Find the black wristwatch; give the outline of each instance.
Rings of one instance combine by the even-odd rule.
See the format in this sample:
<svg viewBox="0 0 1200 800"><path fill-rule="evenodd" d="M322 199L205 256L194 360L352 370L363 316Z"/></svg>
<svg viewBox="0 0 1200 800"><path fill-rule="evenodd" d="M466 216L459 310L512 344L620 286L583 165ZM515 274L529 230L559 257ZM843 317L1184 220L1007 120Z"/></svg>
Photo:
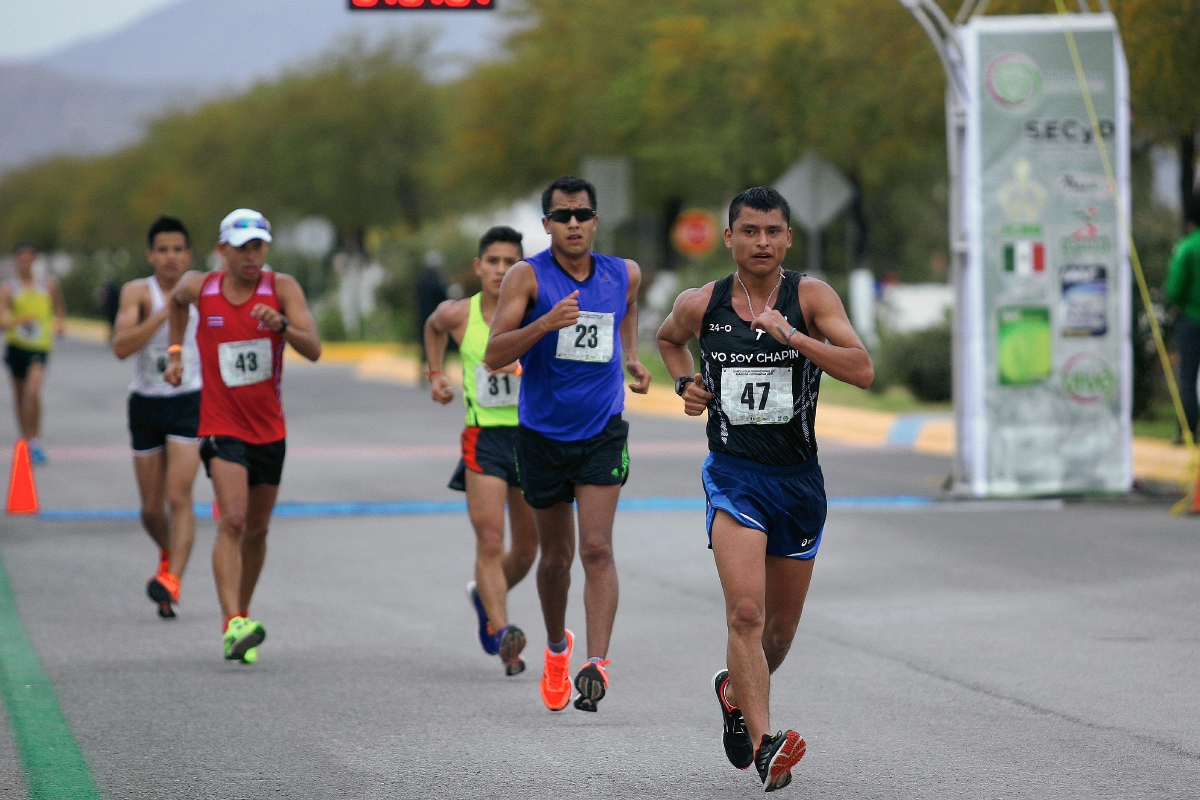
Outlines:
<svg viewBox="0 0 1200 800"><path fill-rule="evenodd" d="M682 397L684 391L687 384L695 381L694 376L683 376L675 380L675 392L677 395Z"/></svg>
<svg viewBox="0 0 1200 800"><path fill-rule="evenodd" d="M290 323L288 319L285 315L281 313L280 317L283 323L282 327L278 332L277 330L277 335L281 335L285 333Z"/></svg>

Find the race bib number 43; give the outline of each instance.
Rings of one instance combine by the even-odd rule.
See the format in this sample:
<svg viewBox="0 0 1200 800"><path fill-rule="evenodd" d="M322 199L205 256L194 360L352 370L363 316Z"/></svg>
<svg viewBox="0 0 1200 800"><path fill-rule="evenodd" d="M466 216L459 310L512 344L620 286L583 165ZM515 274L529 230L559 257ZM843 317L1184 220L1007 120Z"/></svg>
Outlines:
<svg viewBox="0 0 1200 800"><path fill-rule="evenodd" d="M791 420L793 409L792 384L792 367L774 367L770 368L724 368L721 372L721 407L732 425L758 424L781 424Z"/></svg>
<svg viewBox="0 0 1200 800"><path fill-rule="evenodd" d="M561 359L599 363L606 363L612 359L614 338L614 313L581 312L575 324L559 330L556 357Z"/></svg>
<svg viewBox="0 0 1200 800"><path fill-rule="evenodd" d="M518 375L507 373L490 373L485 365L481 363L476 365L475 371L476 391L476 399L480 407L489 408L513 406L517 406L521 379Z"/></svg>
<svg viewBox="0 0 1200 800"><path fill-rule="evenodd" d="M226 386L231 388L255 384L271 379L273 370L273 361L271 340L266 338L252 340L222 343L218 345L218 355L221 377Z"/></svg>

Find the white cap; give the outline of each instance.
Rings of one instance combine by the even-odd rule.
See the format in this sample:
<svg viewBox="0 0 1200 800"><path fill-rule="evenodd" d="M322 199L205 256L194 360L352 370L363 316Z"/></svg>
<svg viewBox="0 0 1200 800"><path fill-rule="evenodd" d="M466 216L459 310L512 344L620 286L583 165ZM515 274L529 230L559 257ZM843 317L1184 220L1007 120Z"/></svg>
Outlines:
<svg viewBox="0 0 1200 800"><path fill-rule="evenodd" d="M241 247L249 241L255 239L260 239L268 243L273 241L270 223L261 213L251 209L242 208L234 210L221 221L219 231L219 242L229 244L235 247Z"/></svg>

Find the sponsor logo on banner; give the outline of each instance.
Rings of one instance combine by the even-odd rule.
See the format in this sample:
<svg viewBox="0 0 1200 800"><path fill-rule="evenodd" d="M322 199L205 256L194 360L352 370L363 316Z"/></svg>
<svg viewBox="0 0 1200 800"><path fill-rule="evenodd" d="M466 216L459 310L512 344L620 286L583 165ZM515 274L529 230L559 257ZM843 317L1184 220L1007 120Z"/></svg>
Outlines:
<svg viewBox="0 0 1200 800"><path fill-rule="evenodd" d="M1088 405L1112 398L1116 395L1117 381L1115 372L1102 357L1094 353L1079 353L1068 359L1063 365L1061 373L1063 389L1071 400L1077 403Z"/></svg>
<svg viewBox="0 0 1200 800"><path fill-rule="evenodd" d="M1111 237L1101 234L1099 229L1094 220L1098 212L1095 206L1089 208L1084 212L1076 212L1076 216L1082 220L1083 224L1068 236L1062 238L1061 242L1064 253L1070 256L1076 256L1090 254L1107 253L1113 251L1113 242Z"/></svg>
<svg viewBox="0 0 1200 800"><path fill-rule="evenodd" d="M1037 225L1047 202L1047 191L1041 184L1031 178L1032 165L1025 159L1017 159L1013 165L1013 179L1002 186L997 195L997 199L1011 223L1022 225Z"/></svg>
<svg viewBox="0 0 1200 800"><path fill-rule="evenodd" d="M1108 302L1107 267L1099 264L1072 264L1061 268L1061 334L1065 337L1091 337L1107 335L1107 310Z"/></svg>
<svg viewBox="0 0 1200 800"><path fill-rule="evenodd" d="M988 95L997 106L1006 111L1021 112L1034 104L1042 97L1043 85L1042 75L1036 63L1028 56L1022 53L1010 52L998 56L988 65L985 76L985 85Z"/></svg>
<svg viewBox="0 0 1200 800"><path fill-rule="evenodd" d="M1062 196L1080 200L1105 200L1111 198L1112 194L1107 178L1103 175L1069 171L1061 174L1056 183L1056 187Z"/></svg>
<svg viewBox="0 0 1200 800"><path fill-rule="evenodd" d="M1045 247L1043 242L1026 240L1006 243L1004 247L1004 271L1021 275L1043 274L1045 270Z"/></svg>

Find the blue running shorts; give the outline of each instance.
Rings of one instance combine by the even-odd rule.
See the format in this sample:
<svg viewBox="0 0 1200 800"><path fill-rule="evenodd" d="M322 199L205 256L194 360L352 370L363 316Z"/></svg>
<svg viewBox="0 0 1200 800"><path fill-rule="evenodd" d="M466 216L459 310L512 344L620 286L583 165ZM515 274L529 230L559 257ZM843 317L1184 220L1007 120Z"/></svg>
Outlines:
<svg viewBox="0 0 1200 800"><path fill-rule="evenodd" d="M827 515L827 503L822 472L816 457L798 466L776 467L714 451L703 462L702 479L706 497L706 526L711 550L712 525L716 510L723 510L743 526L762 531L767 537L766 554L802 560L815 558L820 544Z"/></svg>

